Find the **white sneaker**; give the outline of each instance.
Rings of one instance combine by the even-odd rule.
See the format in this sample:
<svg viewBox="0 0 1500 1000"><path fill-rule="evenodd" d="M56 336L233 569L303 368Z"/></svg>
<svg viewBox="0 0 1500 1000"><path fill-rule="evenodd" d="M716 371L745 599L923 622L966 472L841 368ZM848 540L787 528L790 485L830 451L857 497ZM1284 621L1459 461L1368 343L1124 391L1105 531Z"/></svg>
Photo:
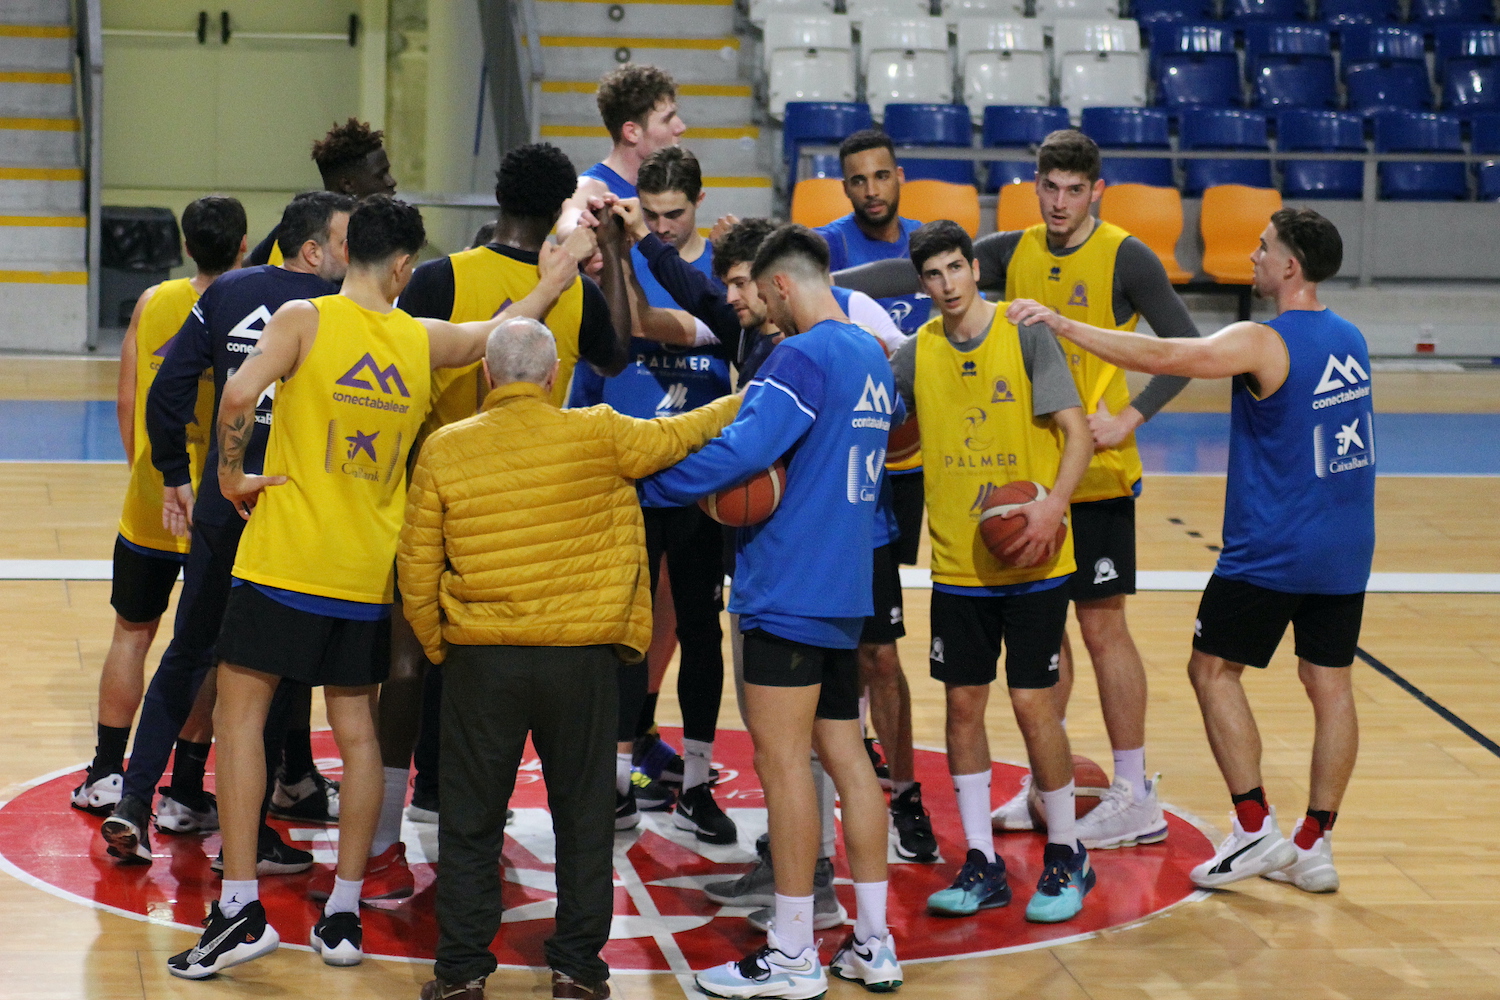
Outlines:
<svg viewBox="0 0 1500 1000"><path fill-rule="evenodd" d="M828 978L822 966L815 946L806 948L796 955L789 955L781 950L773 928L768 932L766 945L737 962L730 962L698 973L694 980L702 991L710 996L740 1000L752 1000L756 998L776 998L780 1000L816 1000L828 991Z"/></svg>
<svg viewBox="0 0 1500 1000"><path fill-rule="evenodd" d="M109 815L120 802L123 794L123 774L116 772L90 781L86 773L84 782L71 792L71 806L76 809L101 815Z"/></svg>
<svg viewBox="0 0 1500 1000"><path fill-rule="evenodd" d="M838 978L861 984L870 992L892 992L902 985L903 975L894 951L894 937L888 932L882 937L874 937L859 943L852 932L835 955L829 970Z"/></svg>
<svg viewBox="0 0 1500 1000"><path fill-rule="evenodd" d="M1028 799L1031 787L1031 774L1023 775L1020 790L1009 800L991 813L991 824L993 832L1018 832L1035 830L1035 825L1030 810Z"/></svg>
<svg viewBox="0 0 1500 1000"><path fill-rule="evenodd" d="M1132 783L1127 779L1117 777L1101 797L1097 806L1078 821L1077 837L1087 849L1109 849L1157 843L1167 839L1168 827L1156 793L1156 781L1146 780L1146 796L1136 800Z"/></svg>
<svg viewBox="0 0 1500 1000"><path fill-rule="evenodd" d="M1214 856L1193 869L1190 876L1194 884L1203 888L1215 888L1286 867L1298 860L1295 844L1283 837L1276 823L1276 815L1273 807L1260 829L1253 832L1245 832L1236 817L1232 817L1232 832L1220 845Z"/></svg>
<svg viewBox="0 0 1500 1000"><path fill-rule="evenodd" d="M1296 859L1283 867L1261 874L1264 879L1292 884L1309 893L1327 893L1337 891L1340 886L1339 876L1333 864L1330 841L1326 833L1318 838L1312 847L1305 850L1295 844L1296 833L1306 821L1305 816L1294 828L1293 845L1296 851Z"/></svg>
<svg viewBox="0 0 1500 1000"><path fill-rule="evenodd" d="M183 834L204 833L219 829L219 821L215 795L203 791L196 802L186 802L173 796L171 788L167 786L159 789L160 797L158 801L155 824L158 830L165 833Z"/></svg>

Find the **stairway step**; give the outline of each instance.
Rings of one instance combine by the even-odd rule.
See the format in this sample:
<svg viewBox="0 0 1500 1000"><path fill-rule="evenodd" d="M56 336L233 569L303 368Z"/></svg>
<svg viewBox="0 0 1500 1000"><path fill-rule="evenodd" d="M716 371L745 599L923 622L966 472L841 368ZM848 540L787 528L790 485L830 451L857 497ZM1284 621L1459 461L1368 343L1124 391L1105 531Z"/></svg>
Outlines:
<svg viewBox="0 0 1500 1000"><path fill-rule="evenodd" d="M74 92L71 73L61 72L12 71L0 71L0 116L37 117L71 117L74 113Z"/></svg>
<svg viewBox="0 0 1500 1000"><path fill-rule="evenodd" d="M0 269L5 261L55 261L82 260L86 258L86 218L83 214L72 215L0 214Z"/></svg>
<svg viewBox="0 0 1500 1000"><path fill-rule="evenodd" d="M71 167L79 165L78 141L80 124L77 119L65 117L0 117L0 163Z"/></svg>
<svg viewBox="0 0 1500 1000"><path fill-rule="evenodd" d="M544 35L540 37L547 75L553 79L574 80L596 79L625 62L652 64L667 68L678 82L714 83L739 74L740 40L732 36L699 38L584 35Z"/></svg>
<svg viewBox="0 0 1500 1000"><path fill-rule="evenodd" d="M70 71L73 64L74 35L71 27L62 25L0 24L0 68L15 70Z"/></svg>
<svg viewBox="0 0 1500 1000"><path fill-rule="evenodd" d="M733 0L686 0L658 2L636 2L632 0L619 4L620 18L616 20L610 16L615 4L572 0L541 0L536 5L539 31L544 34L586 34L608 36L712 37L734 34L735 16Z"/></svg>
<svg viewBox="0 0 1500 1000"><path fill-rule="evenodd" d="M87 347L87 272L80 261L73 269L50 272L17 267L8 261L0 260L0 349L63 352L83 352Z"/></svg>
<svg viewBox="0 0 1500 1000"><path fill-rule="evenodd" d="M751 120L754 112L753 88L748 84L736 82L715 83L678 83L678 106L681 117L691 126L710 125L733 125ZM596 100L597 80L547 80L542 83L541 111L544 121L598 122L598 114Z"/></svg>
<svg viewBox="0 0 1500 1000"><path fill-rule="evenodd" d="M81 212L84 206L84 173L81 168L8 166L0 165L0 212L15 211L29 211L73 214Z"/></svg>
<svg viewBox="0 0 1500 1000"><path fill-rule="evenodd" d="M0 0L0 22L11 25L30 25L67 26L71 23L70 12L71 5L70 0Z"/></svg>
<svg viewBox="0 0 1500 1000"><path fill-rule="evenodd" d="M765 175L721 177L704 177L705 198L697 213L700 226L707 227L723 215L732 214L742 219L757 216L771 216L774 199L774 191L770 177Z"/></svg>

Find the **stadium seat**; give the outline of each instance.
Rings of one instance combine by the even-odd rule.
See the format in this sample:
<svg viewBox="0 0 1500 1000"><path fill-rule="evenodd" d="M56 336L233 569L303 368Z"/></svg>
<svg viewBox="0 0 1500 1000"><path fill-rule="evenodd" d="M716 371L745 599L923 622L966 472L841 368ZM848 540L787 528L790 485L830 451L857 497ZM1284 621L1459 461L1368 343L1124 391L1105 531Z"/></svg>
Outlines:
<svg viewBox="0 0 1500 1000"><path fill-rule="evenodd" d="M928 0L845 0L847 14L855 25L863 26L877 20L890 19L903 20L913 18L925 18L930 16L930 8Z"/></svg>
<svg viewBox="0 0 1500 1000"><path fill-rule="evenodd" d="M977 189L971 184L957 184L928 179L905 182L901 190L901 214L924 223L945 219L955 221L973 237L979 235L980 209Z"/></svg>
<svg viewBox="0 0 1500 1000"><path fill-rule="evenodd" d="M1214 0L1134 0L1130 6L1131 16L1143 25L1156 22L1194 21L1212 18L1216 15Z"/></svg>
<svg viewBox="0 0 1500 1000"><path fill-rule="evenodd" d="M1158 71L1156 75L1158 103L1173 111L1197 107L1240 107L1243 103L1238 59L1232 54L1205 54L1172 54L1158 57Z"/></svg>
<svg viewBox="0 0 1500 1000"><path fill-rule="evenodd" d="M1006 106L989 106L983 112L982 145L989 148L1026 148L1040 144L1052 131L1069 127L1069 118L1065 109L1058 107ZM995 192L1010 184L1029 183L1035 178L1034 160L1030 162L995 162L987 164L986 191Z"/></svg>
<svg viewBox="0 0 1500 1000"><path fill-rule="evenodd" d="M1028 183L1015 183L1000 187L998 192L996 212L996 231L1009 231L1025 229L1043 221L1034 184Z"/></svg>
<svg viewBox="0 0 1500 1000"><path fill-rule="evenodd" d="M884 130L898 146L957 146L968 147L972 145L972 127L968 108L962 105L942 104L892 103L886 106ZM973 186L976 167L972 161L913 159L901 157L899 148L898 155L907 181L928 179Z"/></svg>
<svg viewBox="0 0 1500 1000"><path fill-rule="evenodd" d="M1227 18L1238 21L1245 20L1270 20L1285 21L1305 17L1306 9L1303 0L1225 0L1224 13Z"/></svg>
<svg viewBox="0 0 1500 1000"><path fill-rule="evenodd" d="M812 228L823 226L849 213L850 203L844 192L841 180L833 178L808 178L797 181L794 187L791 205L791 221Z"/></svg>
<svg viewBox="0 0 1500 1000"><path fill-rule="evenodd" d="M1426 55L1425 38L1420 30L1393 24L1351 24L1341 28L1339 32L1342 63L1346 70L1351 65L1370 63L1419 62L1425 64Z"/></svg>
<svg viewBox="0 0 1500 1000"><path fill-rule="evenodd" d="M849 102L855 99L855 72L850 24L845 14L769 16L764 29L763 52L767 75L768 111L773 118L780 118L788 101L822 101Z"/></svg>
<svg viewBox="0 0 1500 1000"><path fill-rule="evenodd" d="M957 23L958 54L963 86L963 97L976 124L981 120L987 106L1045 105L1050 103L1051 83L1044 37L1041 26L1033 20L997 21L965 17Z"/></svg>
<svg viewBox="0 0 1500 1000"><path fill-rule="evenodd" d="M944 18L950 26L955 26L964 19L971 18L1006 21L1013 21L1023 19L1027 10L1025 0L942 0L942 9Z"/></svg>
<svg viewBox="0 0 1500 1000"><path fill-rule="evenodd" d="M1267 63L1298 57L1319 57L1332 59L1331 33L1325 25L1309 23L1254 21L1244 25L1242 31L1245 43L1246 74L1253 78L1259 67Z"/></svg>
<svg viewBox="0 0 1500 1000"><path fill-rule="evenodd" d="M1124 107L1092 107L1083 109L1081 117L1081 130L1106 151L1111 148L1146 149L1170 149L1168 113L1160 109ZM1102 159L1102 175L1109 186L1124 184L1170 187L1175 184L1170 158L1155 159L1113 158L1106 156Z"/></svg>
<svg viewBox="0 0 1500 1000"><path fill-rule="evenodd" d="M1144 106L1147 98L1143 61L1140 52L1096 52L1064 54L1059 69L1059 103L1069 110L1070 115L1077 116L1083 108L1098 106Z"/></svg>
<svg viewBox="0 0 1500 1000"><path fill-rule="evenodd" d="M762 50L764 64L769 67L775 52L790 50L852 50L852 30L847 15L829 13L825 14L794 14L769 16L764 29Z"/></svg>
<svg viewBox="0 0 1500 1000"><path fill-rule="evenodd" d="M1150 66L1153 76L1158 75L1161 57L1170 55L1193 54L1235 54L1235 33L1231 25L1199 22L1181 22L1161 20L1142 24L1149 40Z"/></svg>
<svg viewBox="0 0 1500 1000"><path fill-rule="evenodd" d="M1456 60L1448 62L1443 82L1443 109L1467 117L1474 112L1500 109L1500 65L1477 61Z"/></svg>
<svg viewBox="0 0 1500 1000"><path fill-rule="evenodd" d="M1213 150L1269 150L1266 116L1262 112L1233 109L1188 109L1181 114L1179 128L1179 146L1184 151ZM1269 160L1192 159L1184 161L1185 174L1184 193L1192 197L1216 185L1240 185L1256 188L1272 188Z"/></svg>
<svg viewBox="0 0 1500 1000"><path fill-rule="evenodd" d="M864 25L862 35L866 81L866 98L876 121L883 120L884 106L890 102L950 103L953 99L951 68L946 25L940 18L873 19Z"/></svg>
<svg viewBox="0 0 1500 1000"><path fill-rule="evenodd" d="M1191 281L1193 276L1179 265L1174 251L1184 226L1183 213L1180 194L1175 187L1125 183L1107 185L1100 202L1099 217L1104 220L1119 226L1139 239L1159 257L1171 283L1182 284Z"/></svg>
<svg viewBox="0 0 1500 1000"><path fill-rule="evenodd" d="M1115 19L1119 17L1120 5L1119 0L1035 0L1035 17L1042 24L1050 27L1061 19Z"/></svg>
<svg viewBox="0 0 1500 1000"><path fill-rule="evenodd" d="M1412 0L1410 15L1412 21L1425 23L1462 22L1474 23L1494 20L1494 11L1491 0Z"/></svg>
<svg viewBox="0 0 1500 1000"><path fill-rule="evenodd" d="M1337 106L1337 93L1332 59L1328 57L1308 56L1267 61L1259 67L1252 81L1253 105L1269 110L1292 108L1333 108Z"/></svg>
<svg viewBox="0 0 1500 1000"><path fill-rule="evenodd" d="M814 15L834 13L834 0L749 0L749 17L752 23L758 27L763 27L768 17L795 15Z"/></svg>
<svg viewBox="0 0 1500 1000"><path fill-rule="evenodd" d="M1139 26L1133 21L1117 19L1059 18L1053 25L1053 51L1056 56L1075 53L1114 52L1140 53L1141 49Z"/></svg>
<svg viewBox="0 0 1500 1000"><path fill-rule="evenodd" d="M1401 0L1322 0L1319 4L1319 15L1326 23L1339 28L1351 25L1399 21L1401 17Z"/></svg>
<svg viewBox="0 0 1500 1000"><path fill-rule="evenodd" d="M1365 152L1363 120L1359 115L1325 110L1293 110L1282 113L1278 118L1277 137L1278 151L1311 152L1330 150ZM1364 165L1360 162L1289 160L1281 162L1284 195L1288 198L1319 199L1357 199L1362 197Z"/></svg>
<svg viewBox="0 0 1500 1000"><path fill-rule="evenodd" d="M1388 111L1373 115L1376 152L1429 152L1462 153L1461 122L1456 116L1423 112ZM1383 163L1379 165L1381 199L1390 200L1418 200L1441 201L1467 198L1468 190L1465 166L1460 163Z"/></svg>
<svg viewBox="0 0 1500 1000"><path fill-rule="evenodd" d="M1227 184L1211 187L1204 191L1200 214L1200 231L1204 247L1202 270L1217 282L1228 284L1250 284L1254 278L1250 256L1259 246L1260 237L1273 213L1282 207L1281 195L1273 189Z"/></svg>
<svg viewBox="0 0 1500 1000"><path fill-rule="evenodd" d="M1345 66L1345 78L1349 111L1367 115L1386 110L1424 110L1432 107L1432 95L1425 63L1400 62L1396 63L1363 63Z"/></svg>
<svg viewBox="0 0 1500 1000"><path fill-rule="evenodd" d="M1500 61L1500 28L1483 25L1450 25L1444 24L1434 27L1434 71L1437 79L1441 80L1449 63L1454 60L1488 62Z"/></svg>
<svg viewBox="0 0 1500 1000"><path fill-rule="evenodd" d="M801 146L805 144L836 144L852 133L871 126L872 120L868 106L860 103L792 101L785 104L783 128L783 155L788 168L788 176L795 180ZM841 177L841 170L836 156L818 156L813 159L811 177Z"/></svg>
<svg viewBox="0 0 1500 1000"><path fill-rule="evenodd" d="M1471 126L1471 151L1476 154L1500 154L1500 112L1484 112L1473 115ZM1480 200L1489 201L1500 200L1500 160L1488 160L1477 165L1478 196Z"/></svg>

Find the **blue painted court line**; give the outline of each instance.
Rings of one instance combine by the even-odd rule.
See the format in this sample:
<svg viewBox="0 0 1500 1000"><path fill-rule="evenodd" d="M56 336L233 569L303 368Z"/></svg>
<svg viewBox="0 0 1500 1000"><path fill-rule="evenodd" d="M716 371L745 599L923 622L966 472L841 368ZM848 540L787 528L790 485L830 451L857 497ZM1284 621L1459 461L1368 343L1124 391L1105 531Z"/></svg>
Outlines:
<svg viewBox="0 0 1500 1000"><path fill-rule="evenodd" d="M123 461L125 457L117 423L115 402L109 401L30 401L0 400L0 461Z"/></svg>

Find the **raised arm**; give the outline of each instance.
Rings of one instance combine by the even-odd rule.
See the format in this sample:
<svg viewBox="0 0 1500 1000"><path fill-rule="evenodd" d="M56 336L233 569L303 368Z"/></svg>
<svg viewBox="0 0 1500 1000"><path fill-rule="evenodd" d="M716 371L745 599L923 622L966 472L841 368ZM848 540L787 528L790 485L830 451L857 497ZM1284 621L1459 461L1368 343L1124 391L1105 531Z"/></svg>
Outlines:
<svg viewBox="0 0 1500 1000"><path fill-rule="evenodd" d="M646 227L637 201L632 199L617 203L613 211L623 219L627 233L631 235L655 278L690 317L703 323L707 330L724 346L729 357L738 357L741 329L737 315L725 300L724 291L699 270L681 259L677 250ZM641 335L649 339L681 346L702 346L696 323L690 330L681 313L674 310L657 310L667 316L643 321Z"/></svg>
<svg viewBox="0 0 1500 1000"><path fill-rule="evenodd" d="M740 408L741 396L728 395L680 415L651 419L639 419L609 412L606 417L616 422L616 452L622 473L631 478L643 478L681 461L690 454L701 448L718 434L734 419Z"/></svg>
<svg viewBox="0 0 1500 1000"><path fill-rule="evenodd" d="M598 283L607 303L614 332L608 364L600 364L590 361L598 372L606 376L614 376L624 370L630 359L630 341L632 334L631 299L631 287L634 283L631 273L629 255L629 240L620 224L611 216L605 215L603 220L594 231L602 260Z"/></svg>

